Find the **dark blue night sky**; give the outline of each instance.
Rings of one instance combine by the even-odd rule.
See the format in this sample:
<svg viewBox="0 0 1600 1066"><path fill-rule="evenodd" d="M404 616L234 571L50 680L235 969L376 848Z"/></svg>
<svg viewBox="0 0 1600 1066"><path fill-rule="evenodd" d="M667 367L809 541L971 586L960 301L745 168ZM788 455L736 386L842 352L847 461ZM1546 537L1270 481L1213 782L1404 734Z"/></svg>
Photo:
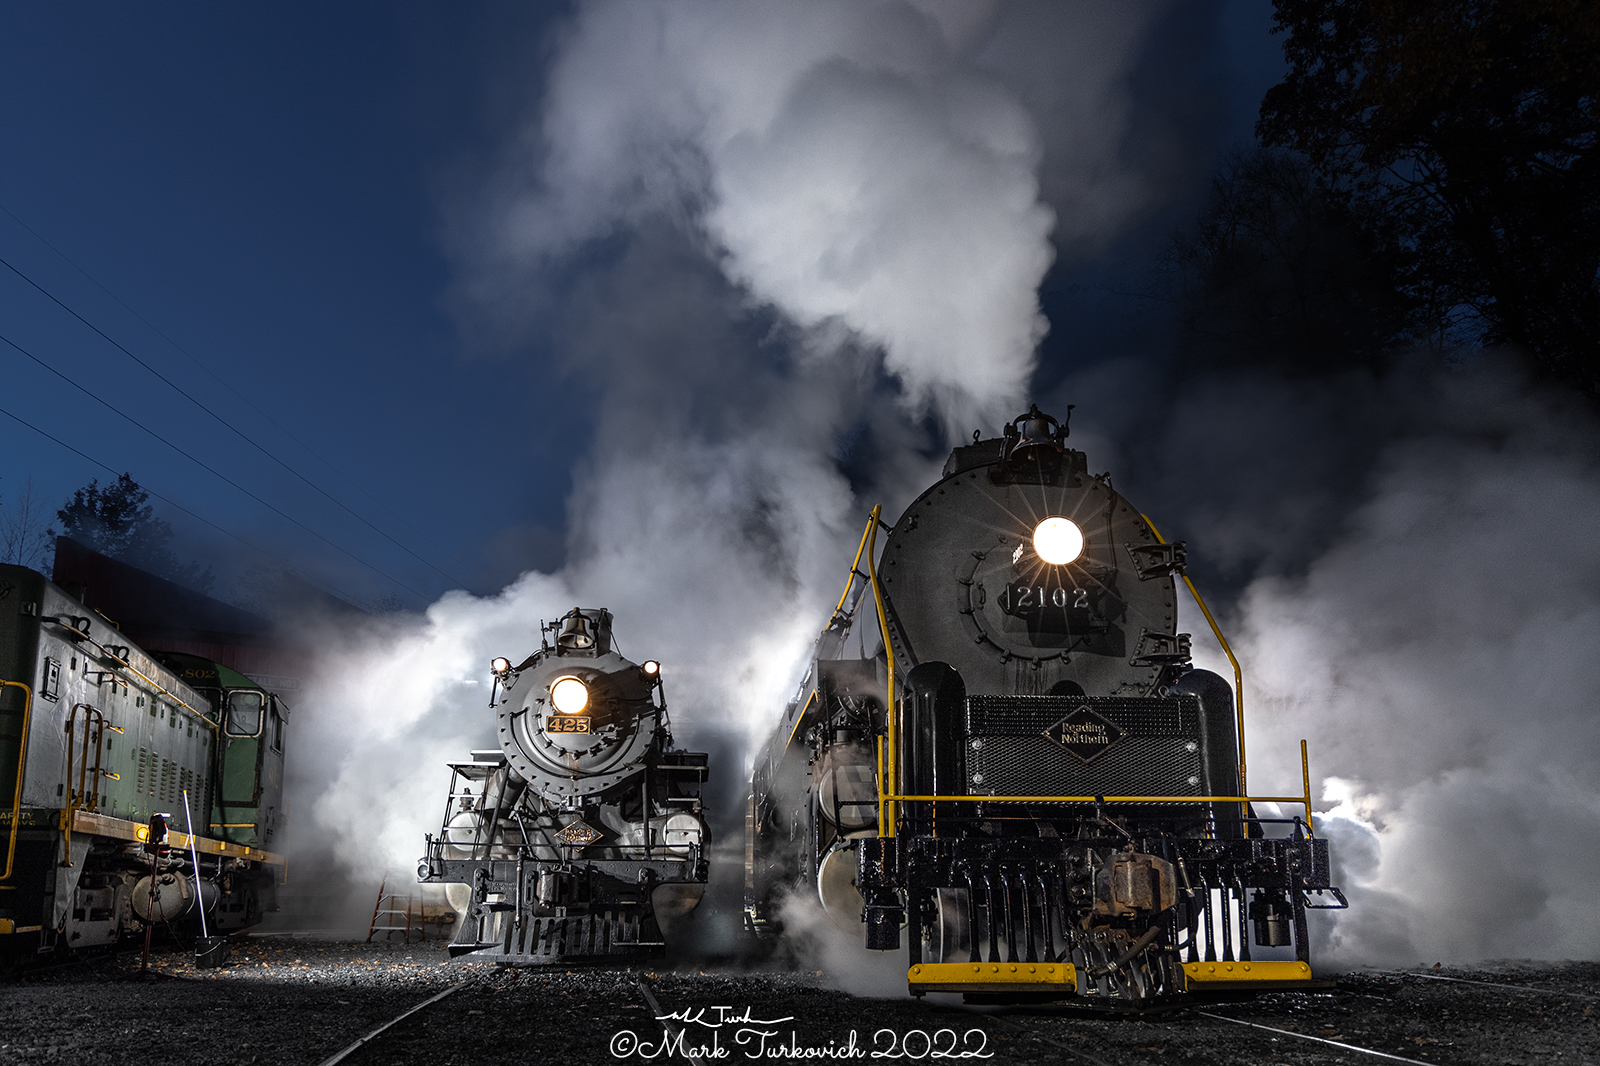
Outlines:
<svg viewBox="0 0 1600 1066"><path fill-rule="evenodd" d="M469 199L517 119L537 108L551 52L570 14L565 5L12 5L0 17L0 257L201 401L204 414L10 270L0 270L0 334L351 554L309 535L7 347L4 407L231 533L241 536L360 602L397 592L415 608L456 582L489 592L525 569L559 566L564 555L564 512L576 465L588 454L598 392L562 348L574 329L526 327L507 344L464 329L450 294L456 271L444 235L452 205ZM1063 256L1043 287L1044 308L1056 326L1043 347L1041 386L1136 341L1118 284L1142 271L1168 230L1197 202L1217 152L1247 139L1257 100L1279 65L1265 3L1176 7L1154 21L1127 87L1135 109L1167 115L1145 148L1162 191L1090 254ZM107 472L8 419L0 419L0 495L12 501L28 481L53 509L74 488ZM223 576L261 557L230 538L163 505L191 554L219 561ZM424 564L223 427L226 421L431 565ZM565 283L583 281L582 258L567 264ZM550 309L550 295L530 294L529 307Z"/></svg>

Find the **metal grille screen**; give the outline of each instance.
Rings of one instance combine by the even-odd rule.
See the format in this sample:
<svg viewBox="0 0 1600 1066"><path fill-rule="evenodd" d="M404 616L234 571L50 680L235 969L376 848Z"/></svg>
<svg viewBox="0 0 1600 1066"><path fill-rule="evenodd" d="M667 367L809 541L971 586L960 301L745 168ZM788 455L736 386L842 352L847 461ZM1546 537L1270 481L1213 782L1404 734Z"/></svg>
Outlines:
<svg viewBox="0 0 1600 1066"><path fill-rule="evenodd" d="M970 793L997 795L1204 795L1199 704L1193 697L1158 699L1104 697L972 695L967 699L967 770ZM1083 709L1117 729L1120 735L1087 764L1044 733L1053 726Z"/></svg>

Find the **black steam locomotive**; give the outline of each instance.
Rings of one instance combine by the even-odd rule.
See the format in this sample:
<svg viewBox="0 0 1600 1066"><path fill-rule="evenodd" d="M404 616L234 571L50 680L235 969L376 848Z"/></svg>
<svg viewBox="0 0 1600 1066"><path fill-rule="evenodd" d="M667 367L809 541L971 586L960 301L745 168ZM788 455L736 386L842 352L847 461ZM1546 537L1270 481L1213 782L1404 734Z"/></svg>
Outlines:
<svg viewBox="0 0 1600 1066"><path fill-rule="evenodd" d="M873 512L836 611L818 641L809 671L755 765L747 819L746 924L759 937L779 932L785 896L808 892L873 950L898 949L905 932L910 992L959 992L978 1002L1083 996L1102 1006L1125 1007L1198 992L1307 986L1311 979L1306 911L1345 904L1330 882L1327 843L1313 835L1308 773L1302 796L1254 798L1303 807L1303 817L1261 818L1246 793L1242 703L1222 676L1190 666L1190 635L1177 631L1177 577L1184 576L1185 545L1164 542L1152 524L1066 444L1068 427L1034 407L993 438L955 449L938 480L890 528ZM889 532L876 558L878 526Z"/></svg>
<svg viewBox="0 0 1600 1066"><path fill-rule="evenodd" d="M615 960L664 952L668 936L697 907L706 885L708 834L699 796L708 770L706 755L674 748L658 661L630 662L612 647L612 615L605 609L573 609L557 622L541 626L541 648L519 665L495 658L491 706L497 710L498 749L472 752L472 762L454 763L441 832L429 835L418 881L445 884L462 918L450 950L523 965Z"/></svg>

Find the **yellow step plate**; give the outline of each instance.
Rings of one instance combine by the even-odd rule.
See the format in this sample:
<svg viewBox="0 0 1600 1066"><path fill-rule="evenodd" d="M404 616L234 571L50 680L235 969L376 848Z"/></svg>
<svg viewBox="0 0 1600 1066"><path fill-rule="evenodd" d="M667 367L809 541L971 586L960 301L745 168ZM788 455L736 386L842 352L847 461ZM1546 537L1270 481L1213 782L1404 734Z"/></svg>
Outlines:
<svg viewBox="0 0 1600 1066"><path fill-rule="evenodd" d="M910 991L943 992L1049 991L1068 993L1076 991L1076 972L1073 964L1057 963L967 963L918 964L909 968L907 978Z"/></svg>
<svg viewBox="0 0 1600 1066"><path fill-rule="evenodd" d="M1309 982L1313 978L1308 963L1280 961L1235 962L1196 962L1183 964L1187 988L1192 991L1218 988L1223 985L1259 986L1261 982Z"/></svg>

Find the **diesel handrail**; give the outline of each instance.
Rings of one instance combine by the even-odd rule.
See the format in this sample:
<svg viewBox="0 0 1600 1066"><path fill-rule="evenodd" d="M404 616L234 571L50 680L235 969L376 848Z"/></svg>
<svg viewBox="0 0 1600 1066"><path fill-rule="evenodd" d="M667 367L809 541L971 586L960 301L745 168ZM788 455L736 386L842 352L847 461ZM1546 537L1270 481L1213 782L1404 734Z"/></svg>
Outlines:
<svg viewBox="0 0 1600 1066"><path fill-rule="evenodd" d="M0 679L0 690L9 687L21 688L24 693L24 704L9 839L4 872L0 874L0 881L8 880L13 872L15 851L20 823L20 814L31 720L32 689L24 683ZM13 889L17 886L7 885L1 887Z"/></svg>

